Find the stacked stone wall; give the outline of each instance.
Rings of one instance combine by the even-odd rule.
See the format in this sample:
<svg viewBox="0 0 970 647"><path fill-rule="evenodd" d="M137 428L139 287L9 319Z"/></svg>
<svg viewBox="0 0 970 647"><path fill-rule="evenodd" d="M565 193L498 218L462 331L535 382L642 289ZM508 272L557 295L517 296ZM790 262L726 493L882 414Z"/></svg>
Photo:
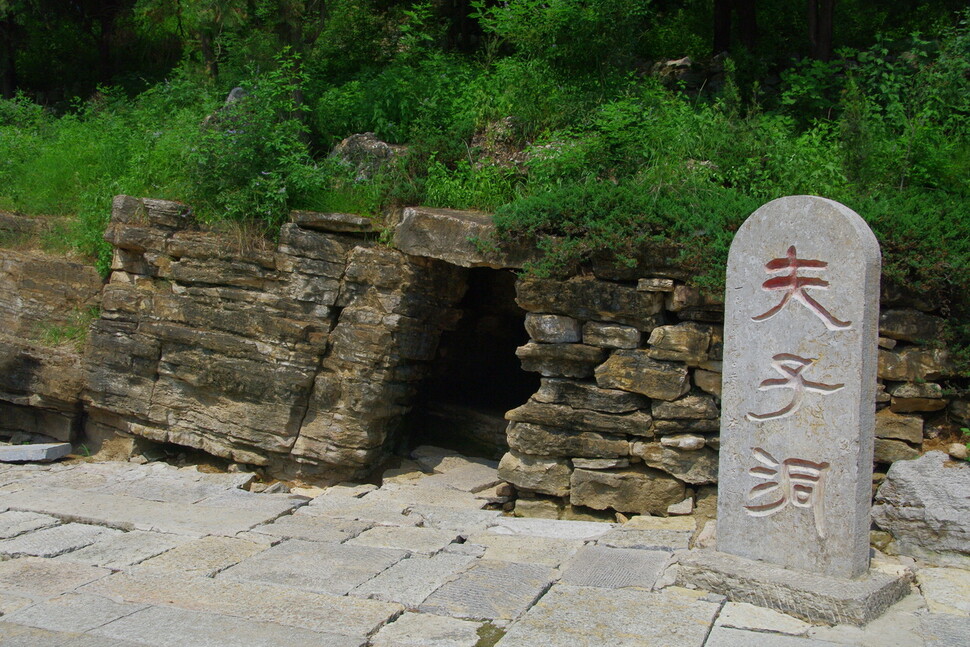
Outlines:
<svg viewBox="0 0 970 647"><path fill-rule="evenodd" d="M712 494L717 480L723 332L723 302L686 285L684 274L668 267L659 275L617 277L592 272L563 280L522 278L517 285L517 303L527 311L526 325L531 341L517 350L523 369L540 373L543 385L524 405L507 412L509 450L500 463L500 475L519 489L522 509L569 516L588 508L650 514L687 513ZM932 312L932 306L894 286L885 285L882 294L876 428L876 481L880 480L891 462L915 457L968 418L968 403L948 396L943 383L957 372L944 349L936 347L944 320Z"/></svg>

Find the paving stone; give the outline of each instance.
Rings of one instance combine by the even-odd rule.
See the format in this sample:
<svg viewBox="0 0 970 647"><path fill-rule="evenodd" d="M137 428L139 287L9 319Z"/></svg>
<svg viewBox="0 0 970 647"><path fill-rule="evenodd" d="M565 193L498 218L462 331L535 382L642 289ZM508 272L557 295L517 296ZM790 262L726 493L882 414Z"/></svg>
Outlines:
<svg viewBox="0 0 970 647"><path fill-rule="evenodd" d="M273 523L257 526L252 532L278 537L303 539L313 541L320 541L340 543L356 536L373 525L369 522L341 519L329 519L307 515L286 515L276 519Z"/></svg>
<svg viewBox="0 0 970 647"><path fill-rule="evenodd" d="M482 625L480 623L427 614L413 613L405 613L398 619L382 628L371 641L371 647L475 647L479 640L478 630Z"/></svg>
<svg viewBox="0 0 970 647"><path fill-rule="evenodd" d="M489 528L488 533L569 539L590 540L600 537L610 531L614 526L608 523L527 518L501 517Z"/></svg>
<svg viewBox="0 0 970 647"><path fill-rule="evenodd" d="M499 484L503 480L498 477L497 464L469 463L449 470L445 473L427 477L420 482L420 486L447 486L465 492L476 493Z"/></svg>
<svg viewBox="0 0 970 647"><path fill-rule="evenodd" d="M405 557L406 551L342 544L334 544L291 539L270 548L220 573L217 577L237 580L290 586L316 592L343 595Z"/></svg>
<svg viewBox="0 0 970 647"><path fill-rule="evenodd" d="M140 531L129 531L100 538L92 544L78 550L58 556L56 559L81 563L113 569L120 569L139 563L163 553L190 540L190 537L164 533Z"/></svg>
<svg viewBox="0 0 970 647"><path fill-rule="evenodd" d="M211 536L185 542L155 557L146 560L132 568L142 571L156 571L172 573L182 573L189 576L211 577L243 560L267 549L266 545L229 537Z"/></svg>
<svg viewBox="0 0 970 647"><path fill-rule="evenodd" d="M619 548L637 548L651 550L665 550L669 551L687 549L696 527L696 521L691 517L652 517L640 515L633 518L624 525L609 532L598 539L596 544Z"/></svg>
<svg viewBox="0 0 970 647"><path fill-rule="evenodd" d="M925 603L919 593L913 593L894 605L884 614L862 628L848 625L824 626L815 626L809 629L808 636L812 638L860 647L922 647L924 643L920 627L920 622L927 612Z"/></svg>
<svg viewBox="0 0 970 647"><path fill-rule="evenodd" d="M447 581L475 561L475 557L451 553L440 553L431 557L419 556L415 555L400 561L354 589L351 595L399 603L410 609L416 608L430 595Z"/></svg>
<svg viewBox="0 0 970 647"><path fill-rule="evenodd" d="M21 461L28 462L49 461L61 458L71 453L73 447L68 443L39 443L41 444L18 445L0 445L0 462L16 462Z"/></svg>
<svg viewBox="0 0 970 647"><path fill-rule="evenodd" d="M400 501L349 499L340 500L332 498L317 505L317 498L313 504L299 508L294 512L294 516L320 517L363 521L375 525L404 526L414 526L422 523L419 518L411 517L405 514L409 507L408 503Z"/></svg>
<svg viewBox="0 0 970 647"><path fill-rule="evenodd" d="M0 644L4 647L61 647L73 638L77 637L77 634L51 631L16 624L0 620Z"/></svg>
<svg viewBox="0 0 970 647"><path fill-rule="evenodd" d="M754 631L762 631L779 633L797 636L806 634L812 625L791 616L772 610L746 603L727 602L720 611L715 626L721 626Z"/></svg>
<svg viewBox="0 0 970 647"><path fill-rule="evenodd" d="M135 643L127 640L114 639L101 636L97 636L89 634L65 633L57 633L58 638L65 642L57 642L55 647L140 647L139 643Z"/></svg>
<svg viewBox="0 0 970 647"><path fill-rule="evenodd" d="M419 608L421 612L475 620L513 620L527 610L546 590L556 576L555 571L548 567L536 564L524 564L480 560L455 579L445 584L429 596Z"/></svg>
<svg viewBox="0 0 970 647"><path fill-rule="evenodd" d="M365 531L347 542L348 545L360 545L405 550L413 553L434 554L458 539L458 534L453 531L419 527L401 527L379 526Z"/></svg>
<svg viewBox="0 0 970 647"><path fill-rule="evenodd" d="M776 633L753 631L722 626L715 626L704 647L839 647L838 643Z"/></svg>
<svg viewBox="0 0 970 647"><path fill-rule="evenodd" d="M332 633L324 634L301 628L177 608L150 607L90 631L94 634L159 647L249 647L318 647L323 644L333 647L362 647L367 642L365 637L351 637Z"/></svg>
<svg viewBox="0 0 970 647"><path fill-rule="evenodd" d="M57 487L31 486L16 492L8 492L0 495L0 506L11 509L31 511L71 520L126 530L150 530L199 536L213 534L230 536L276 518L279 514L232 508L222 508L149 501L123 495L101 494Z"/></svg>
<svg viewBox="0 0 970 647"><path fill-rule="evenodd" d="M51 527L57 525L61 522L54 517L31 512L7 511L0 514L0 539L9 539L25 533Z"/></svg>
<svg viewBox="0 0 970 647"><path fill-rule="evenodd" d="M86 524L71 523L43 529L0 542L0 554L12 557L23 556L52 557L78 549L93 543L103 537L120 534L120 531Z"/></svg>
<svg viewBox="0 0 970 647"><path fill-rule="evenodd" d="M177 607L282 624L318 631L354 635L370 634L403 611L402 606L379 601L315 593L288 586L279 586L210 578L186 578L173 574L137 573L121 572L85 586L81 590L128 602Z"/></svg>
<svg viewBox="0 0 970 647"><path fill-rule="evenodd" d="M5 621L48 630L81 633L143 609L145 605L119 603L104 597L88 594L66 594L21 610L4 617Z"/></svg>
<svg viewBox="0 0 970 647"><path fill-rule="evenodd" d="M920 624L920 629L925 641L925 647L967 647L967 638L970 634L970 617L958 616L947 614L933 614L924 617Z"/></svg>
<svg viewBox="0 0 970 647"><path fill-rule="evenodd" d="M670 560L670 554L666 552L596 546L585 546L570 560L564 570L560 581L565 584L614 589L629 587L637 587L649 590L653 587Z"/></svg>
<svg viewBox="0 0 970 647"><path fill-rule="evenodd" d="M68 592L82 585L111 574L110 570L78 564L67 563L45 558L27 557L0 562L0 591L37 599L42 599Z"/></svg>
<svg viewBox="0 0 970 647"><path fill-rule="evenodd" d="M540 564L551 567L556 567L568 560L584 546L583 540L515 535L497 535L486 532L468 536L467 543L485 546L484 559L525 564Z"/></svg>
<svg viewBox="0 0 970 647"><path fill-rule="evenodd" d="M34 603L31 599L24 597L2 593L0 593L0 616L4 616L24 607Z"/></svg>
<svg viewBox="0 0 970 647"><path fill-rule="evenodd" d="M273 517L282 515L307 504L309 500L305 497L289 494L268 494L254 493L242 490L233 489L223 491L198 501L195 505L207 508L230 508L236 510L243 510L261 513Z"/></svg>
<svg viewBox="0 0 970 647"><path fill-rule="evenodd" d="M224 492L225 488L211 484L192 481L186 478L165 474L166 475L148 475L141 478L129 478L111 481L104 486L95 490L102 494L109 494L124 495L152 501L191 504L206 498Z"/></svg>
<svg viewBox="0 0 970 647"><path fill-rule="evenodd" d="M959 615L970 615L970 571L954 568L920 568L917 573L917 581L931 613L947 613Z"/></svg>
<svg viewBox="0 0 970 647"><path fill-rule="evenodd" d="M649 592L632 589L613 590L557 584L543 598L509 629L508 633L497 643L497 647L598 647L606 645L613 647L642 647L648 645L671 647L702 647L720 604L705 601L692 592L681 589L669 589L662 592Z"/></svg>
<svg viewBox="0 0 970 647"><path fill-rule="evenodd" d="M481 509L485 502L476 498L475 493L465 492L449 487L424 486L425 483L435 477L429 477L420 481L415 485L392 485L365 496L362 500L366 502L386 502L406 508L417 505L429 505L465 509Z"/></svg>
<svg viewBox="0 0 970 647"><path fill-rule="evenodd" d="M409 518L425 527L437 528L443 530L455 531L465 536L485 529L504 519L500 511L492 510L470 510L438 506L424 505L416 505L407 509Z"/></svg>

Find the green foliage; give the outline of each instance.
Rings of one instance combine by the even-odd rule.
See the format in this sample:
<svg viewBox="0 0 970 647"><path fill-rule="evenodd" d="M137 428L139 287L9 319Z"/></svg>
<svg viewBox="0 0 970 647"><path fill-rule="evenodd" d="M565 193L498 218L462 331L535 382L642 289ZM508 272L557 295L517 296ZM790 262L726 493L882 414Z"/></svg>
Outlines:
<svg viewBox="0 0 970 647"><path fill-rule="evenodd" d="M78 350L82 349L86 341L89 328L92 323L100 317L100 309L95 306L86 309L72 311L66 323L43 326L37 332L37 340L47 346L64 346L69 345Z"/></svg>
<svg viewBox="0 0 970 647"><path fill-rule="evenodd" d="M292 201L319 188L321 177L311 159L303 139L306 129L298 114L302 108L298 98L305 77L299 67L297 58L285 52L279 57L277 68L256 76L253 81L244 85L245 94L221 108L202 125L196 142L186 156L192 182L188 189L188 196L204 218L219 220L252 221L264 224L269 232L274 232L286 219Z"/></svg>
<svg viewBox="0 0 970 647"><path fill-rule="evenodd" d="M514 171L494 165L474 163L466 159L459 160L454 169L450 169L440 161L433 159L428 167L427 176L425 183L425 202L429 207L474 208L492 211L515 198L517 185L521 180Z"/></svg>

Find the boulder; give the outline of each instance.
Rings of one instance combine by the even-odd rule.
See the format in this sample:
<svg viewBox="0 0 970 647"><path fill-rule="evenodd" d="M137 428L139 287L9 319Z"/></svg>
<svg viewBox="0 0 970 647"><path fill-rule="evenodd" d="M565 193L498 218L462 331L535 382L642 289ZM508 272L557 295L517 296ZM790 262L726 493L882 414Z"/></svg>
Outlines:
<svg viewBox="0 0 970 647"><path fill-rule="evenodd" d="M651 428L652 418L648 413L639 411L623 414L613 414L581 409L575 409L569 406L543 403L530 399L527 403L506 413L506 419L516 422L523 422L578 431L589 431L617 435L652 436Z"/></svg>
<svg viewBox="0 0 970 647"><path fill-rule="evenodd" d="M438 259L462 267L520 268L535 254L533 248L522 243L511 245L497 242L491 215L482 212L422 207L407 207L394 230L394 246L409 255ZM540 309L536 311L556 312Z"/></svg>
<svg viewBox="0 0 970 647"><path fill-rule="evenodd" d="M686 366L680 363L664 362L652 359L646 350L621 350L614 352L606 362L595 369L596 384L604 388L614 388L641 394L651 398L670 401L675 400L687 393L690 388L690 382Z"/></svg>
<svg viewBox="0 0 970 647"><path fill-rule="evenodd" d="M630 349L640 346L641 334L635 327L618 324L599 322L587 322L583 328L583 343L604 348L621 349Z"/></svg>
<svg viewBox="0 0 970 647"><path fill-rule="evenodd" d="M407 152L407 147L399 145L389 144L380 140L371 132L354 134L344 139L335 146L330 156L355 169L358 180L366 180L371 178L380 168L397 159L404 156Z"/></svg>
<svg viewBox="0 0 970 647"><path fill-rule="evenodd" d="M498 476L520 489L548 494L553 496L564 497L569 495L571 469L568 461L563 459L533 456L512 451L503 456L498 468Z"/></svg>
<svg viewBox="0 0 970 647"><path fill-rule="evenodd" d="M635 288L586 276L580 276L564 281L548 279L521 279L516 285L518 305L527 311L568 315L579 319L618 323L631 326L643 332L648 332L658 325L660 313L663 307L663 293L649 292L638 292Z"/></svg>
<svg viewBox="0 0 970 647"><path fill-rule="evenodd" d="M601 363L607 354L604 349L582 344L542 344L531 342L516 349L516 356L521 360L522 370L536 372L546 377L571 377L580 378L592 376L597 365Z"/></svg>
<svg viewBox="0 0 970 647"><path fill-rule="evenodd" d="M943 399L942 388L939 384L928 382L915 383L908 382L890 387L888 391L891 396L891 409L896 412L923 412L938 411L946 408L948 401Z"/></svg>
<svg viewBox="0 0 970 647"><path fill-rule="evenodd" d="M944 452L932 451L915 460L899 462L892 465L876 494L872 514L877 526L895 536L897 551L917 557L935 564L970 567L970 463L950 461Z"/></svg>
<svg viewBox="0 0 970 647"><path fill-rule="evenodd" d="M574 318L562 315L555 315L528 313L525 319L525 327L533 341L545 343L572 343L579 342L583 339L582 324Z"/></svg>
<svg viewBox="0 0 970 647"><path fill-rule="evenodd" d="M879 438L877 437L874 444L874 462L890 464L899 461L904 461L916 458L920 455L919 450L900 440Z"/></svg>
<svg viewBox="0 0 970 647"><path fill-rule="evenodd" d="M532 396L535 401L553 404L563 404L574 408L613 413L627 413L649 407L651 401L642 395L616 389L603 389L592 383L556 378L542 378L540 389Z"/></svg>
<svg viewBox="0 0 970 647"><path fill-rule="evenodd" d="M877 438L902 440L915 445L921 444L923 435L923 419L918 416L899 415L887 408L876 413L875 420L875 434Z"/></svg>
<svg viewBox="0 0 970 647"><path fill-rule="evenodd" d="M519 422L509 424L508 439L510 448L520 453L536 456L597 458L613 458L629 456L629 442L616 438L611 438L603 434L592 432L574 432L570 430Z"/></svg>
<svg viewBox="0 0 970 647"><path fill-rule="evenodd" d="M626 469L612 470L607 471L578 469L573 471L571 482L570 503L574 505L581 505L600 510L611 508L626 513L666 515L668 506L678 503L685 498L686 488L683 483L661 471L640 465Z"/></svg>
<svg viewBox="0 0 970 647"><path fill-rule="evenodd" d="M896 381L913 382L936 379L949 376L953 373L954 369L947 352L942 349L926 349L919 347L908 347L898 351L893 351L880 349L878 355L878 377L885 380Z"/></svg>
<svg viewBox="0 0 970 647"><path fill-rule="evenodd" d="M696 364L707 360L712 337L710 326L688 322L674 325L660 326L652 331L648 340L649 347L647 355L658 360L681 361L691 364Z"/></svg>
<svg viewBox="0 0 970 647"><path fill-rule="evenodd" d="M893 339L914 342L925 342L937 339L942 331L944 323L943 319L912 309L888 309L881 312L879 321L880 335Z"/></svg>
<svg viewBox="0 0 970 647"><path fill-rule="evenodd" d="M652 413L655 418L668 420L673 419L716 419L719 415L719 411L712 397L706 394L692 394L673 401L653 401L652 406Z"/></svg>
<svg viewBox="0 0 970 647"><path fill-rule="evenodd" d="M631 447L631 455L640 457L649 466L661 470L687 483L696 485L717 482L718 460L718 454L702 443L698 449L682 449L665 445L663 442L634 442Z"/></svg>
<svg viewBox="0 0 970 647"><path fill-rule="evenodd" d="M693 376L694 382L698 388L718 398L721 398L722 382L722 373L699 369L694 369Z"/></svg>

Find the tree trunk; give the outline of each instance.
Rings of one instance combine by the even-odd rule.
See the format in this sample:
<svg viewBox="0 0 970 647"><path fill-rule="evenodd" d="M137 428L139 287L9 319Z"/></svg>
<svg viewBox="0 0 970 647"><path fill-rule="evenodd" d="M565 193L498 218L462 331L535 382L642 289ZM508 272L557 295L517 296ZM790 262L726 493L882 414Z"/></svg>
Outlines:
<svg viewBox="0 0 970 647"><path fill-rule="evenodd" d="M204 29L199 32L200 47L203 59L204 71L209 78L215 80L218 76L218 66L212 34L209 30Z"/></svg>
<svg viewBox="0 0 970 647"><path fill-rule="evenodd" d="M731 19L733 0L715 0L714 5L714 26L713 45L712 52L714 56L730 50L731 38Z"/></svg>
<svg viewBox="0 0 970 647"><path fill-rule="evenodd" d="M824 61L831 60L833 52L833 28L835 0L808 0L808 29L810 44L810 56L814 59Z"/></svg>
<svg viewBox="0 0 970 647"><path fill-rule="evenodd" d="M714 27L713 50L714 55L729 51L731 46L732 36L732 13L737 20L738 35L743 46L749 50L754 48L757 38L756 0L714 0Z"/></svg>

